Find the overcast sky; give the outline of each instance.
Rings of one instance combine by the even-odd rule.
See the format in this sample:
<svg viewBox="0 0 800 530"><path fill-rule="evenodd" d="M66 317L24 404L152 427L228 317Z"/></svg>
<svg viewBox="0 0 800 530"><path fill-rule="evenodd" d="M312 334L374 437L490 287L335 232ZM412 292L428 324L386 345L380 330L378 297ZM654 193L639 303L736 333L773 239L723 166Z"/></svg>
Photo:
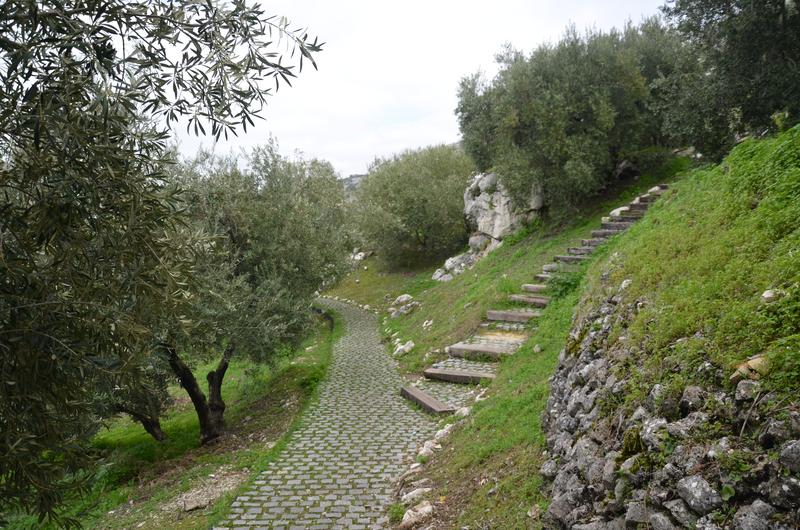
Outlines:
<svg viewBox="0 0 800 530"><path fill-rule="evenodd" d="M293 87L283 86L266 109L265 119L234 142L216 144L207 138L199 139L179 134L181 152L190 156L201 146L223 153L263 143L269 134L276 137L284 154L299 150L308 155L329 160L342 176L365 172L373 158L432 144L458 142L459 134L454 110L459 79L480 69L491 75L495 72L494 56L506 42L528 53L540 43L555 41L572 22L581 30L587 27L607 29L657 13L662 0L496 0L483 1L419 0L388 1L374 0L277 0L262 3L273 13L286 16L297 26L303 26L327 44L317 58L319 70L307 69L293 83Z"/></svg>

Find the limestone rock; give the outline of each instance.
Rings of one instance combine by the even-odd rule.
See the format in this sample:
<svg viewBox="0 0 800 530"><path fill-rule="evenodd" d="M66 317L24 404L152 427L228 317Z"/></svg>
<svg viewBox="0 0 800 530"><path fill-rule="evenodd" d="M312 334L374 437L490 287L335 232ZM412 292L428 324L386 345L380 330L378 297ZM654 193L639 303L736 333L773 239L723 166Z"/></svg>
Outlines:
<svg viewBox="0 0 800 530"><path fill-rule="evenodd" d="M413 296L409 294L402 294L395 299L391 305L394 306L401 306L413 300Z"/></svg>
<svg viewBox="0 0 800 530"><path fill-rule="evenodd" d="M701 409L704 403L705 403L706 393L703 389L697 386L687 386L683 393L679 405L681 412L684 416L690 413Z"/></svg>
<svg viewBox="0 0 800 530"><path fill-rule="evenodd" d="M398 344L396 348L393 353L394 357L395 356L403 355L408 353L415 347L415 343L410 340L403 344Z"/></svg>
<svg viewBox="0 0 800 530"><path fill-rule="evenodd" d="M778 291L771 289L767 289L762 293L761 298L762 303L768 304L774 302L780 298L780 294Z"/></svg>
<svg viewBox="0 0 800 530"><path fill-rule="evenodd" d="M734 530L769 530L770 526L769 519L775 511L772 506L760 500L755 500L752 504L740 508L736 513L734 517L733 526Z"/></svg>
<svg viewBox="0 0 800 530"><path fill-rule="evenodd" d="M735 397L736 401L743 401L755 399L761 388L760 382L744 379L737 384L735 392Z"/></svg>
<svg viewBox="0 0 800 530"><path fill-rule="evenodd" d="M722 505L722 499L718 492L701 476L697 475L693 475L680 480L677 484L676 488L678 493L691 509L702 515L718 508Z"/></svg>
<svg viewBox="0 0 800 530"><path fill-rule="evenodd" d="M428 501L423 501L411 509L407 510L404 515L401 523L397 528L401 530L406 530L412 528L419 523L428 517L433 513L433 505Z"/></svg>
<svg viewBox="0 0 800 530"><path fill-rule="evenodd" d="M480 251L490 244L487 240L498 241L522 227L536 216L538 211L543 205L543 195L539 189L534 188L526 201L519 207L513 202L511 197L495 173L477 174L464 192L464 212L468 223L473 230L474 234L482 237L472 237L469 244L473 250Z"/></svg>
<svg viewBox="0 0 800 530"><path fill-rule="evenodd" d="M655 512L650 515L649 522L652 530L676 530L679 528L675 526L670 518L666 513L660 512Z"/></svg>
<svg viewBox="0 0 800 530"><path fill-rule="evenodd" d="M682 499L676 499L671 501L664 503L664 507L668 509L674 518L682 525L690 528L694 526L697 520L697 518Z"/></svg>
<svg viewBox="0 0 800 530"><path fill-rule="evenodd" d="M781 449L780 458L780 463L792 472L800 473L800 439L787 442Z"/></svg>
<svg viewBox="0 0 800 530"><path fill-rule="evenodd" d="M429 492L432 491L432 488L417 488L412 490L401 497L401 502L407 505Z"/></svg>
<svg viewBox="0 0 800 530"><path fill-rule="evenodd" d="M432 276L432 280L437 281L443 282L447 282L453 280L453 275L449 273L444 269L441 268L436 270Z"/></svg>

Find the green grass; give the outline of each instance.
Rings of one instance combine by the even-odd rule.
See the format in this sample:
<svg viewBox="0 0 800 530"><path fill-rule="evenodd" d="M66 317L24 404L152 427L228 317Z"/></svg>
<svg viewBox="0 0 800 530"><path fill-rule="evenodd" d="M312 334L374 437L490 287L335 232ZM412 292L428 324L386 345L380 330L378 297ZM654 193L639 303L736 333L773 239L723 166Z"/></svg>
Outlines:
<svg viewBox="0 0 800 530"><path fill-rule="evenodd" d="M259 471L282 450L299 414L314 397L318 383L324 377L331 358L333 344L343 331L338 318L332 331L322 317L313 332L296 351L280 359L271 367L255 364L245 359L235 359L231 362L223 387L223 398L226 403L226 428L233 436L225 436L220 442L203 447L199 446L199 429L194 411L185 393L178 387L169 389L178 401L162 419L162 426L168 437L164 443L156 442L136 423L125 417L116 418L95 438L95 446L104 458L88 494L70 499L65 515L78 519L85 528L206 529L222 518L236 494ZM211 473L219 479L225 476L235 477L243 486L224 494L206 508L188 512L179 509L161 509L182 494L208 483ZM41 528L33 517L20 517L12 521L10 528ZM210 365L195 368L196 374L206 374Z"/></svg>
<svg viewBox="0 0 800 530"><path fill-rule="evenodd" d="M688 383L732 389L728 379L737 365L753 355L764 354L770 359L771 369L763 384L776 393L776 401L794 399L800 386L800 126L773 138L747 141L735 148L721 165L696 170L676 184L668 195L649 211L646 219L632 228L617 248L618 256L612 263L597 263L590 272L592 301L600 299L626 279L632 282L625 294L626 300L644 299L646 304L623 334L633 350L641 353L631 360L630 380L625 407L630 408L658 381L677 395ZM777 302L762 304L761 294L769 288L782 294ZM604 284L598 279L601 268L612 268L611 280ZM708 362L713 369L697 370Z"/></svg>

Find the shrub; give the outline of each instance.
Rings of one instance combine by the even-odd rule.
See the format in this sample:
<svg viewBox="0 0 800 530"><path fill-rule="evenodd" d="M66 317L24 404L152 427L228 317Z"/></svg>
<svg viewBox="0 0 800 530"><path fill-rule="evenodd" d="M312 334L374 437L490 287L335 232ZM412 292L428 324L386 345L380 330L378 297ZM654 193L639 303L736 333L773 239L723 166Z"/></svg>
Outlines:
<svg viewBox="0 0 800 530"><path fill-rule="evenodd" d="M364 240L392 265L404 265L418 261L440 257L459 248L466 241L467 231L463 214L463 193L475 166L460 147L440 145L406 152L388 159L376 159L358 191L355 208L358 228Z"/></svg>

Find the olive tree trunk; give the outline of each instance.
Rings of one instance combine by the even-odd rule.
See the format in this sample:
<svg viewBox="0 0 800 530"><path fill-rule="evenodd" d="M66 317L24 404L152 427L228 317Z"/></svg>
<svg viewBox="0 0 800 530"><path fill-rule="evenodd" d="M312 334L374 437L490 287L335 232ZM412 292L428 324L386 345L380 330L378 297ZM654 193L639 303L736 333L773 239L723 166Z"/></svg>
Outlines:
<svg viewBox="0 0 800 530"><path fill-rule="evenodd" d="M229 344L224 351L217 368L209 372L206 377L208 383L209 397L207 398L190 368L180 357L174 347L167 347L166 351L169 364L173 372L178 378L181 385L187 392L194 406L198 419L200 427L201 444L206 444L218 438L223 433L225 404L222 399L221 390L224 377L234 352L233 344Z"/></svg>

